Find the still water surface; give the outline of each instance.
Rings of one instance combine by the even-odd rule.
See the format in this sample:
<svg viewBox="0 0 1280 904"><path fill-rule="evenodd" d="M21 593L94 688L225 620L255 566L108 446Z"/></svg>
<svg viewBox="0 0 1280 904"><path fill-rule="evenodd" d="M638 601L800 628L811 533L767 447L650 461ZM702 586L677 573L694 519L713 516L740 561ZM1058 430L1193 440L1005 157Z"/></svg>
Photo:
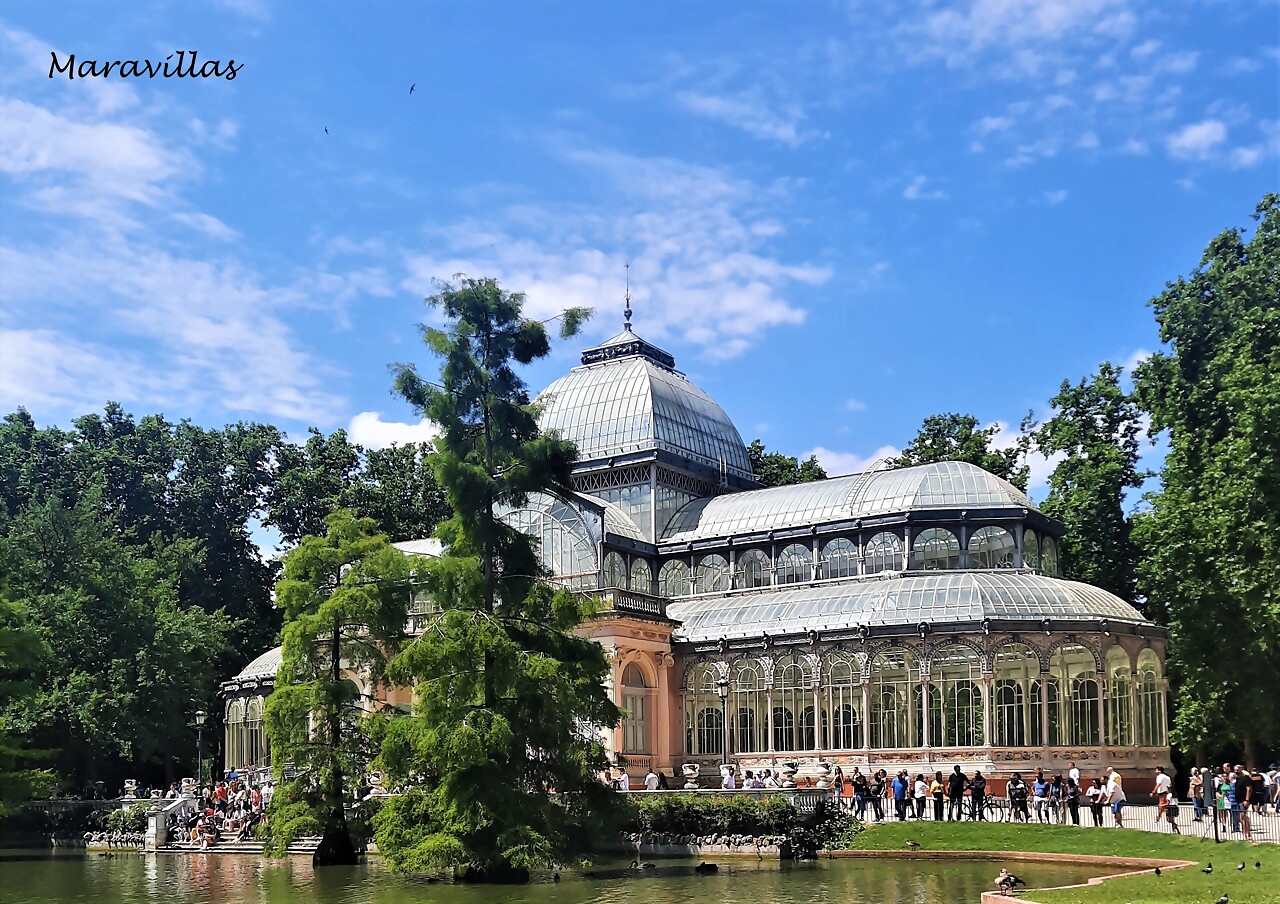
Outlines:
<svg viewBox="0 0 1280 904"><path fill-rule="evenodd" d="M274 861L238 855L159 855L119 854L110 858L89 854L63 855L10 851L0 853L0 901L4 904L294 904L488 904L499 901L521 904L674 904L710 900L720 904L816 904L832 900L844 904L960 904L977 901L981 892L990 888L1000 865L991 862L874 860L828 860L798 864L769 861L721 861L718 875L694 875L691 861L657 861L657 868L633 873L621 868L599 870L594 878L565 871L559 884L542 875L525 887L468 886L395 876L376 857L359 867L313 870L308 857ZM1074 883L1115 869L1022 863L1010 866L1034 888Z"/></svg>

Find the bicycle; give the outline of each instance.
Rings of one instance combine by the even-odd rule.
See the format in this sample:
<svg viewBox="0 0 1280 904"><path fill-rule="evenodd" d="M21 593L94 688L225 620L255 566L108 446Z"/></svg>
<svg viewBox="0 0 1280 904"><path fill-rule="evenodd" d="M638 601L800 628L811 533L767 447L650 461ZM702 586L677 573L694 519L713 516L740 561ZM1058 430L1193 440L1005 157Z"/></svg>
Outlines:
<svg viewBox="0 0 1280 904"><path fill-rule="evenodd" d="M1004 800L988 796L984 796L981 812L983 822L1001 823L1005 821L1007 814L1007 810ZM972 797L964 797L962 804L961 816L962 820L977 821Z"/></svg>

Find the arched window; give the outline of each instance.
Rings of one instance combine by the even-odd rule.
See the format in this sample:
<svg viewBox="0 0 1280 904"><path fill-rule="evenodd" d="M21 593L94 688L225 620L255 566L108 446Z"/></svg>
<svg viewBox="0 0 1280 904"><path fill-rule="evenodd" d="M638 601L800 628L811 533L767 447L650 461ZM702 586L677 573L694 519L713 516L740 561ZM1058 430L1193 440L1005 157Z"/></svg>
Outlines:
<svg viewBox="0 0 1280 904"><path fill-rule="evenodd" d="M689 579L689 569L685 562L678 560L670 560L663 565L659 573L659 595L666 597L673 597L684 596L690 594Z"/></svg>
<svg viewBox="0 0 1280 904"><path fill-rule="evenodd" d="M931 656L931 673L934 689L934 695L941 710L941 730L938 736L930 735L931 747L970 747L983 745L983 711L981 660L978 654L967 646L953 644L941 647Z"/></svg>
<svg viewBox="0 0 1280 904"><path fill-rule="evenodd" d="M850 540L846 538L837 538L826 543L822 550L822 569L820 577L829 579L856 576L858 572L857 551L856 545Z"/></svg>
<svg viewBox="0 0 1280 904"><path fill-rule="evenodd" d="M500 517L507 524L532 537L542 563L554 576L557 582L573 589L594 589L598 580L596 548L578 511L558 497L543 493L532 493L529 497L527 506L523 509L500 512Z"/></svg>
<svg viewBox="0 0 1280 904"><path fill-rule="evenodd" d="M787 584L812 580L812 555L809 548L800 544L791 544L784 549L779 557L777 580L777 584Z"/></svg>
<svg viewBox="0 0 1280 904"><path fill-rule="evenodd" d="M896 534L886 531L875 534L868 542L865 551L865 573L870 574L886 571L897 571L902 569L902 538Z"/></svg>
<svg viewBox="0 0 1280 904"><path fill-rule="evenodd" d="M954 533L944 528L929 528L920 532L913 541L910 566L910 570L951 570L959 567L960 549L959 542Z"/></svg>
<svg viewBox="0 0 1280 904"><path fill-rule="evenodd" d="M735 753L756 753L768 751L765 730L767 723L767 700L764 676L756 662L742 662L735 668L731 682L732 697L730 708L733 718L733 728L736 745Z"/></svg>
<svg viewBox="0 0 1280 904"><path fill-rule="evenodd" d="M1056 649L1050 659L1050 744L1056 746L1097 745L1101 741L1098 705L1100 694L1094 657L1087 649L1075 644L1066 644Z"/></svg>
<svg viewBox="0 0 1280 904"><path fill-rule="evenodd" d="M724 739L722 705L717 689L718 674L712 665L703 664L690 668L684 690L684 703L687 752L692 755L719 755L723 753Z"/></svg>
<svg viewBox="0 0 1280 904"><path fill-rule="evenodd" d="M1060 574L1057 543L1052 537L1043 537L1042 541L1041 570L1048 575L1057 576Z"/></svg>
<svg viewBox="0 0 1280 904"><path fill-rule="evenodd" d="M245 711L245 739L244 762L240 765L252 765L259 766L263 765L265 751L263 725L262 725L264 701L261 697L255 697L248 701Z"/></svg>
<svg viewBox="0 0 1280 904"><path fill-rule="evenodd" d="M776 666L773 696L773 748L778 751L786 751L814 749L812 701L812 678L806 666L797 657L787 657ZM802 714L808 708L808 736L805 736ZM797 734L797 723L800 723L801 731Z"/></svg>
<svg viewBox="0 0 1280 904"><path fill-rule="evenodd" d="M648 711L649 705L649 692L642 671L634 662L624 668L622 676L622 708L624 712L622 753L645 754L649 753Z"/></svg>
<svg viewBox="0 0 1280 904"><path fill-rule="evenodd" d="M653 594L651 571L647 560L637 558L632 561L630 571L630 590L648 594Z"/></svg>
<svg viewBox="0 0 1280 904"><path fill-rule="evenodd" d="M1168 745L1165 693L1162 686L1162 670L1160 660L1152 649L1144 649L1139 653L1137 673L1137 689L1139 717L1139 745L1149 747L1164 747Z"/></svg>
<svg viewBox="0 0 1280 904"><path fill-rule="evenodd" d="M603 588L625 588L626 584L627 570L625 561L619 553L612 551L605 555L603 566Z"/></svg>
<svg viewBox="0 0 1280 904"><path fill-rule="evenodd" d="M1131 668L1129 656L1122 647L1115 645L1108 650L1105 661L1105 672L1106 744L1116 746L1128 746L1133 744L1133 721L1131 707Z"/></svg>
<svg viewBox="0 0 1280 904"><path fill-rule="evenodd" d="M1023 561L1024 567L1038 570L1040 567L1040 553L1039 540L1035 532L1029 529L1025 529L1023 533Z"/></svg>
<svg viewBox="0 0 1280 904"><path fill-rule="evenodd" d="M1039 659L1029 646L1019 643L1006 643L998 648L993 655L993 673L995 702L994 723L995 744L1003 746L1041 746L1040 670Z"/></svg>
<svg viewBox="0 0 1280 904"><path fill-rule="evenodd" d="M919 746L920 717L918 712L913 714L912 701L918 701L919 687L919 671L913 656L905 650L889 650L879 654L872 660L869 692L871 696L871 746L880 749L908 748Z"/></svg>
<svg viewBox="0 0 1280 904"><path fill-rule="evenodd" d="M1005 528L997 526L985 526L974 532L968 542L969 567L979 569L1011 568L1015 561L1015 543L1013 535Z"/></svg>
<svg viewBox="0 0 1280 904"><path fill-rule="evenodd" d="M695 577L695 593L703 593L725 591L730 589L730 576L728 562L724 557L718 554L711 554L705 556L699 561Z"/></svg>
<svg viewBox="0 0 1280 904"><path fill-rule="evenodd" d="M224 755L228 766L241 766L247 762L242 755L245 748L245 704L243 699L238 698L233 700L228 704L226 717L225 732L226 743Z"/></svg>
<svg viewBox="0 0 1280 904"><path fill-rule="evenodd" d="M861 748L863 744L861 719L862 705L862 691L859 669L855 660L847 654L835 653L828 661L824 671L821 694L824 709L823 724L823 749L845 750Z"/></svg>
<svg viewBox="0 0 1280 904"><path fill-rule="evenodd" d="M737 588L754 588L768 585L770 565L768 556L762 551L758 549L749 549L737 556Z"/></svg>

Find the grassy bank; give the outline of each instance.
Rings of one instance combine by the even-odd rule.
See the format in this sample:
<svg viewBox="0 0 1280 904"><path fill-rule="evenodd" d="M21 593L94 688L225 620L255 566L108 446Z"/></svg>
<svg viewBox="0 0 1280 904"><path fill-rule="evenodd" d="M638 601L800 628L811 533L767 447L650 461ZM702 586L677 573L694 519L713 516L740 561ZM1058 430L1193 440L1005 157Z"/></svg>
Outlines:
<svg viewBox="0 0 1280 904"><path fill-rule="evenodd" d="M1229 842L1217 845L1211 841L1130 830L1099 830L1043 825L916 823L888 823L851 838L850 848L870 850L903 850L908 840L918 841L921 850L997 850L1192 860L1200 866L1164 871L1159 878L1152 873L1106 881L1099 886L1053 892L1036 892L1035 900L1050 904L1211 904L1225 892L1230 894L1231 904L1269 904L1280 901L1280 845ZM1011 864L1013 872L1031 872L1035 864ZM1206 876L1199 869L1212 860L1214 873ZM1238 872L1235 866L1244 861L1247 869Z"/></svg>

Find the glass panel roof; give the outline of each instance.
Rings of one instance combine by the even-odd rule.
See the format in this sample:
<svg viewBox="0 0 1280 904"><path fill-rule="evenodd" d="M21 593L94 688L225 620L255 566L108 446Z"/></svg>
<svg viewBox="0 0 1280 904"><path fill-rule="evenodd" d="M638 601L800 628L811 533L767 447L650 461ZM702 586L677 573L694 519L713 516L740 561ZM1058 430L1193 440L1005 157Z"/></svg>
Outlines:
<svg viewBox="0 0 1280 904"><path fill-rule="evenodd" d="M744 533L818 525L827 522L924 509L1024 507L1032 511L1036 508L1029 498L1010 483L969 463L950 461L860 475L851 475L803 484L733 493L691 502L673 516L662 538L664 542L731 536Z"/></svg>
<svg viewBox="0 0 1280 904"><path fill-rule="evenodd" d="M861 625L914 625L924 620L936 625L960 622L976 622L984 618L1037 620L1046 617L1071 620L1101 618L1147 623L1137 610L1111 593L1088 585L1030 573L1008 572L959 572L897 577L674 601L668 605L668 616L682 623L673 639L692 642L819 630L851 629Z"/></svg>
<svg viewBox="0 0 1280 904"><path fill-rule="evenodd" d="M619 506L596 497L583 494L574 494L577 498L589 505L602 507L604 513L605 531L618 536L646 542L647 538L641 529Z"/></svg>
<svg viewBox="0 0 1280 904"><path fill-rule="evenodd" d="M581 461L586 461L633 452L664 449L718 469L722 460L731 472L750 478L751 470L744 442L723 409L706 393L677 372L644 357L633 356L575 368L540 393L537 401L544 406L539 425L544 432L554 431L577 444Z"/></svg>
<svg viewBox="0 0 1280 904"><path fill-rule="evenodd" d="M263 653L250 662L233 680L270 677L274 678L282 662L282 647L276 647Z"/></svg>

